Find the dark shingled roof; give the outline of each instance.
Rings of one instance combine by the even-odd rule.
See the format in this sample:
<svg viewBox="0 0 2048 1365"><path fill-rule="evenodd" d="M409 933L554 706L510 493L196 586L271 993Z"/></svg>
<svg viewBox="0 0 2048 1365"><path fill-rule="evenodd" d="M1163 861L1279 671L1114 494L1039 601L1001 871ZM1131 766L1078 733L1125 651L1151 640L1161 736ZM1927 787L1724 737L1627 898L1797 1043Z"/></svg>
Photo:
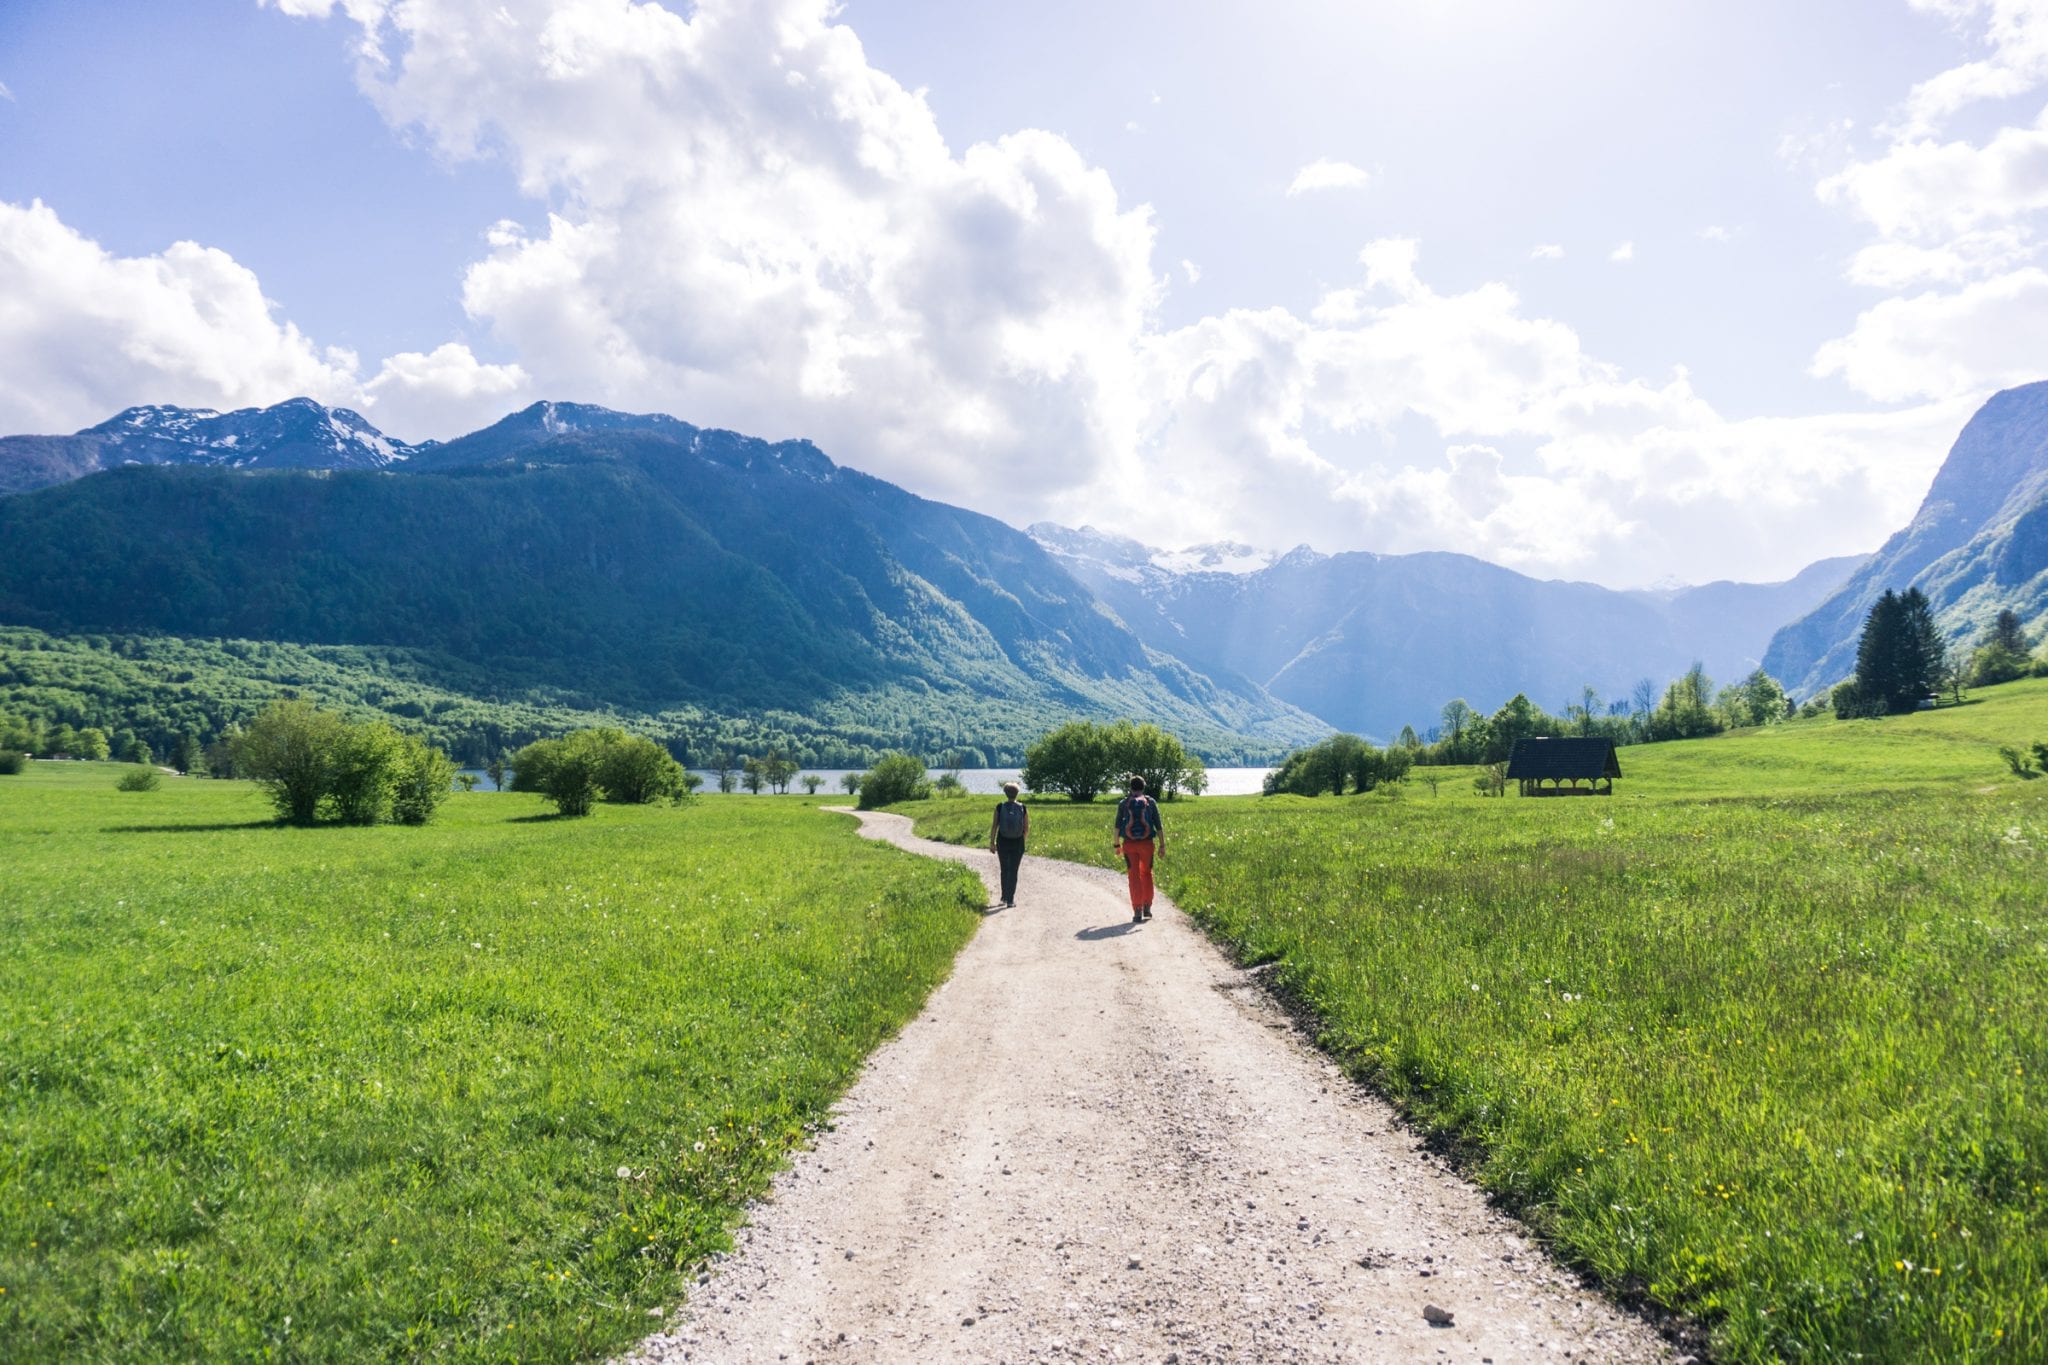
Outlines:
<svg viewBox="0 0 2048 1365"><path fill-rule="evenodd" d="M1560 780L1617 778L1621 776L1614 741L1602 738L1536 738L1518 740L1511 754L1506 777L1511 780Z"/></svg>

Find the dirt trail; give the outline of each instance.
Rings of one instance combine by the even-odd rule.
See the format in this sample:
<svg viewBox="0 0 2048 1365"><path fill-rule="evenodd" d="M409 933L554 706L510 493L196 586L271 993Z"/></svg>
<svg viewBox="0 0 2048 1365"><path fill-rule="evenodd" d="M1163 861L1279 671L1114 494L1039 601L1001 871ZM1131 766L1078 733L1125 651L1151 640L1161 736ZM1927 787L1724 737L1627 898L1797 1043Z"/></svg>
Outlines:
<svg viewBox="0 0 2048 1365"><path fill-rule="evenodd" d="M1305 1043L1261 991L1162 898L1153 923L1130 925L1121 876L1034 857L1023 866L1018 907L993 912L921 1015L873 1057L827 1133L795 1162L664 1333L643 1343L633 1361L1398 1361L1657 1360L1671 1353L1652 1331L1577 1285L1396 1126L1393 1114ZM863 834L996 874L991 855L915 839L903 817L862 814ZM1431 1326L1424 1307L1448 1309L1455 1325Z"/></svg>

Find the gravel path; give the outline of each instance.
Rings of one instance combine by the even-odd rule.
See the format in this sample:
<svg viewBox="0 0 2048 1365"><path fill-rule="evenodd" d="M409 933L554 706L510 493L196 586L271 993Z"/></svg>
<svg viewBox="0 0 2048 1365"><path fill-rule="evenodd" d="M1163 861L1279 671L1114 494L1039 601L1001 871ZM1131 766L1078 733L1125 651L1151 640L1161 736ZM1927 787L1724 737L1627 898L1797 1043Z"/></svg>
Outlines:
<svg viewBox="0 0 2048 1365"><path fill-rule="evenodd" d="M873 1057L827 1133L785 1173L664 1334L646 1340L631 1361L1394 1361L1661 1360L1671 1352L1650 1329L1579 1286L1398 1127L1392 1112L1306 1044L1277 1009L1162 897L1153 923L1131 926L1120 875L1032 857L1023 866L1018 907L992 912L923 1013ZM976 867L993 886L993 856L913 838L903 817L862 813L863 834ZM1432 1326L1429 1308L1448 1310L1454 1325Z"/></svg>

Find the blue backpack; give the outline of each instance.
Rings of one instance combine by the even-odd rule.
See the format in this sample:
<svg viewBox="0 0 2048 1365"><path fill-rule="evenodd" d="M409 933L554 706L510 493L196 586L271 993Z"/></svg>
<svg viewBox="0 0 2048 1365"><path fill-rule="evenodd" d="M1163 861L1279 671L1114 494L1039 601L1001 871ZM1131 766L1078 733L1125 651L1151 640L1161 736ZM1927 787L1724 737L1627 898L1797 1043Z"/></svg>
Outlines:
<svg viewBox="0 0 2048 1365"><path fill-rule="evenodd" d="M1148 840L1156 837L1160 829L1156 805L1149 796L1141 795L1127 798L1120 805L1118 825L1125 838L1136 840Z"/></svg>
<svg viewBox="0 0 2048 1365"><path fill-rule="evenodd" d="M998 834L1003 838L1019 838L1024 837L1026 825L1026 813L1022 803L1006 800L998 806L997 819Z"/></svg>

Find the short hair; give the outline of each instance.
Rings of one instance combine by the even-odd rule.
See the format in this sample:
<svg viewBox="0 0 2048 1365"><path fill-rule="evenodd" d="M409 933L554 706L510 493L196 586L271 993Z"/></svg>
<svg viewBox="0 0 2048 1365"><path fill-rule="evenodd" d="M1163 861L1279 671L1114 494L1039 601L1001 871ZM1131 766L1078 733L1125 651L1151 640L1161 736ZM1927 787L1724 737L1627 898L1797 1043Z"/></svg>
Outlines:
<svg viewBox="0 0 2048 1365"><path fill-rule="evenodd" d="M1007 781L1001 784L1001 789L1005 795L1014 798L1018 796L1020 788L1017 782L1011 781Z"/></svg>
<svg viewBox="0 0 2048 1365"><path fill-rule="evenodd" d="M1140 776L1132 776L1127 785L1128 790L1132 792L1144 792L1146 785L1145 780Z"/></svg>

